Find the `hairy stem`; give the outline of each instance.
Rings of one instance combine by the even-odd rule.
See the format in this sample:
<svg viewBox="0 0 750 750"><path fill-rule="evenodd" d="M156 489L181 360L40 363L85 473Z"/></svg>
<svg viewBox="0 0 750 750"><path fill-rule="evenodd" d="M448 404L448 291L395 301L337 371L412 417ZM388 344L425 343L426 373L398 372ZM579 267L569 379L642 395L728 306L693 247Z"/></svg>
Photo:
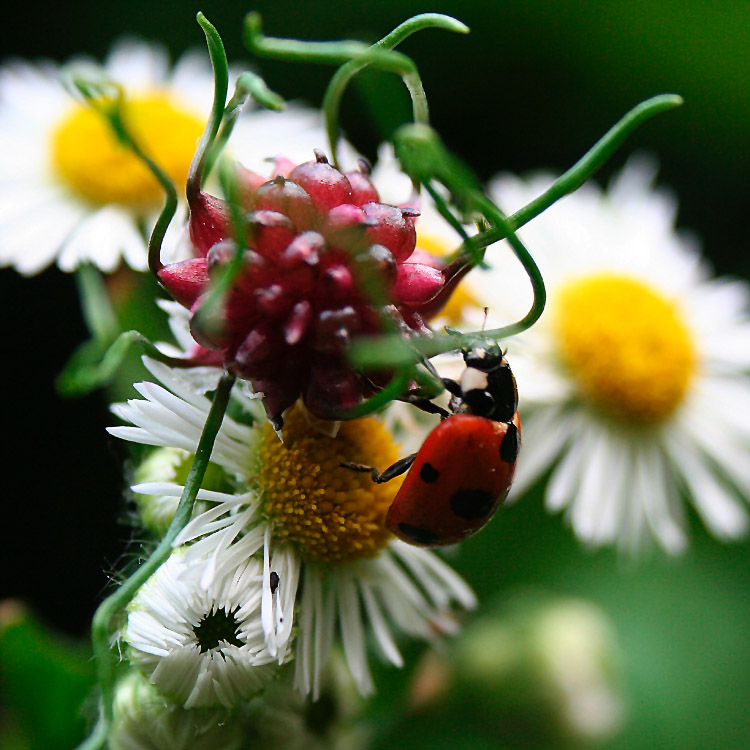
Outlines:
<svg viewBox="0 0 750 750"><path fill-rule="evenodd" d="M175 515L165 535L146 561L114 592L101 603L94 616L92 626L92 638L94 654L97 661L98 680L101 693L99 722L91 736L77 750L93 750L104 746L113 720L115 658L111 649L113 619L129 604L140 588L171 555L174 541L191 518L195 501L208 465L216 438L226 412L230 393L236 377L230 373L224 373L216 390Z"/></svg>

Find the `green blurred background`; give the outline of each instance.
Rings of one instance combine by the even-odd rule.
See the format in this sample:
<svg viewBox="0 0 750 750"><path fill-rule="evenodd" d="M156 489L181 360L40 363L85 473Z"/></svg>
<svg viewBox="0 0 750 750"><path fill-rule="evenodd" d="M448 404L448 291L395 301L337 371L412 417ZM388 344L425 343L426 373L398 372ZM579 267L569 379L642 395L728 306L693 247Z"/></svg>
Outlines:
<svg viewBox="0 0 750 750"><path fill-rule="evenodd" d="M645 125L598 176L603 181L635 149L655 153L661 165L660 180L679 194L681 227L695 231L718 272L750 278L746 225L750 156L747 141L750 130L750 3L701 0L608 2L517 0L418 3L411 0L369 2L264 0L249 6L233 2L131 2L15 5L5 19L4 56L66 58L81 51L102 57L114 39L125 33L165 42L174 55L203 42L193 14L202 9L223 35L231 60L249 59L240 42L241 17L252 7L262 13L267 34L312 39L351 37L373 41L415 12L438 11L457 16L473 29L469 37L428 30L408 40L403 49L417 61L429 96L433 123L451 147L485 179L501 170L566 169L629 107L655 93L678 92L687 104ZM582 596L600 605L611 619L622 648L627 717L621 733L603 745L612 748L750 748L750 644L750 544L721 545L708 537L693 518L693 547L679 560L657 553L636 566L622 565L613 552L581 550L562 520L545 514L537 491L505 511L482 534L466 543L454 561L489 608L533 587L558 596ZM73 403L58 400L51 381L86 332L76 309L73 280L53 270L27 281L6 270L2 272L5 331L6 435L12 436L4 473L6 513L3 548L11 553L3 575L3 595L26 599L43 620L71 637L83 635L96 603L131 542L131 530L117 522L123 510L121 467L127 451L103 431L112 421L101 393ZM371 707L373 725L381 725L377 747L458 748L542 747L522 732L496 732L462 707L436 714L418 714L392 726L383 721L401 702L408 674L383 670L380 695ZM407 112L407 100L396 81L373 73L347 95L343 121L350 138L367 155L374 156L376 144ZM332 69L257 60L270 86L286 97L318 103ZM33 672L20 655L39 654L52 671L60 660L47 654L48 642L28 631L18 643L6 637L16 614L3 620L6 706L15 704L7 689L14 670L48 686L53 678ZM26 747L69 748L71 739L15 712L15 721L37 733ZM77 691L85 692L87 675L76 671Z"/></svg>

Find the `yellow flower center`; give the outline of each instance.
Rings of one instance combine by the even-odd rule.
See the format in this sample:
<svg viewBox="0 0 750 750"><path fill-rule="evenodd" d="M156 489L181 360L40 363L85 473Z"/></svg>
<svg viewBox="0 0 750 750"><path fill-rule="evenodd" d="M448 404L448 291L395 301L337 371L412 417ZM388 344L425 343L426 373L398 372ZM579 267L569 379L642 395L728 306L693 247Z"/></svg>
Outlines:
<svg viewBox="0 0 750 750"><path fill-rule="evenodd" d="M128 147L118 142L107 121L90 107L79 105L71 110L58 124L51 136L51 155L53 166L64 182L81 197L97 205L116 203L140 210L159 205L163 191L150 171ZM128 131L144 152L156 162L177 185L185 184L190 163L203 127L199 118L162 92L126 100L123 107L123 118Z"/></svg>
<svg viewBox="0 0 750 750"><path fill-rule="evenodd" d="M265 426L259 457L260 467L258 481L265 494L265 510L273 524L275 539L294 543L304 558L310 561L339 562L374 556L388 541L389 534L384 524L385 516L402 481L400 477L382 485L374 483L369 473L361 473L339 466L343 462L365 464L382 470L400 458L397 447L385 427L373 417L343 422L336 438L327 437L313 430L300 409L295 409L285 422L283 444L269 425Z"/></svg>
<svg viewBox="0 0 750 750"><path fill-rule="evenodd" d="M633 423L656 423L670 416L682 401L696 368L697 356L688 328L676 304L639 280L611 273L601 273L571 281L563 287L551 311L557 344L564 363L586 399L609 415Z"/></svg>
<svg viewBox="0 0 750 750"><path fill-rule="evenodd" d="M480 304L478 300L469 290L465 283L459 283L451 295L447 303L439 315L440 321L452 326L460 326L465 320L465 309L470 308L479 308ZM446 257L455 250L457 246L447 246L445 242L425 234L418 234L417 247L437 257Z"/></svg>

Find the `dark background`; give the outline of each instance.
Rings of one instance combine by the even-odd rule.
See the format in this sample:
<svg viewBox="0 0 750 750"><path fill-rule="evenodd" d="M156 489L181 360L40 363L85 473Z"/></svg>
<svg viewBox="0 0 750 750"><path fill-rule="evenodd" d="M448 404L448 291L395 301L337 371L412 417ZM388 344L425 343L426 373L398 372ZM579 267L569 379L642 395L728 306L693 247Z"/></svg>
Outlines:
<svg viewBox="0 0 750 750"><path fill-rule="evenodd" d="M677 92L686 99L685 107L661 116L642 127L597 178L604 180L636 148L655 153L661 165L660 179L680 196L680 226L696 231L718 273L750 277L747 237L750 113L750 3L691 0L608 2L525 0L502 2L329 2L266 0L253 4L263 15L266 34L311 39L357 38L374 41L415 12L440 11L459 17L473 29L468 37L430 29L408 40L402 48L419 65L431 107L432 122L447 142L484 179L503 169L519 172L545 167L560 171L571 165L603 132L637 102L656 93ZM682 560L671 561L658 554L634 569L623 569L610 551L582 552L560 518L548 518L534 494L469 544L457 564L485 599L528 584L592 598L612 616L626 650L634 719L620 747L749 747L750 741L746 707L750 684L748 544L724 546L707 537L695 521L693 548ZM83 634L112 570L116 570L132 532L117 521L123 509L121 467L127 450L103 431L113 421L102 392L74 402L58 399L52 380L86 332L76 306L74 279L54 269L28 280L7 269L0 272L4 326L4 448L3 594L27 599L47 621L71 634ZM250 59L240 43L241 20L250 7L233 2L138 2L120 3L16 4L4 20L4 55L62 60L82 51L101 58L118 35L133 34L165 42L174 55L203 43L193 14L202 9L224 37L230 60ZM343 121L349 137L371 157L379 138L397 123L407 101L398 84L387 77L371 75L345 99ZM255 60L270 86L286 97L318 102L333 69Z"/></svg>

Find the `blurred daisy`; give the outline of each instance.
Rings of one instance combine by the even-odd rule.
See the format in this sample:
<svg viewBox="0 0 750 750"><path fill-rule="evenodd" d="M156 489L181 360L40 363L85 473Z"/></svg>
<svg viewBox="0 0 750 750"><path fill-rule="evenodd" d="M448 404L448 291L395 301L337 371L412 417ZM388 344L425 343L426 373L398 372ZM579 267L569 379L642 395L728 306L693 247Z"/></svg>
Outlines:
<svg viewBox="0 0 750 750"><path fill-rule="evenodd" d="M385 529L384 518L401 480L375 485L369 476L340 467L341 462L363 463L385 468L401 456L384 424L372 417L346 422L326 436L299 406L286 419L282 442L266 420L258 400L237 392L237 419L226 416L214 447L212 462L233 477L237 484L234 494L202 491L198 498L211 505L185 528L175 544L186 545L185 563L202 567L200 583L209 592L234 569L248 560L262 560L261 624L270 653L283 661L297 617L295 684L301 692L319 695L322 674L338 632L350 672L363 695L374 690L366 654L370 637L385 660L399 666L403 663L392 630L426 639L457 629L451 606L474 607L475 599L467 585L433 553L394 540ZM115 413L133 426L110 428L111 434L140 443L194 451L211 402L196 392L190 376L146 359L148 368L167 388L148 382L136 386L143 399L114 406ZM178 484L154 483L134 486L134 491L157 497L179 496L183 490Z"/></svg>
<svg viewBox="0 0 750 750"><path fill-rule="evenodd" d="M146 239L164 199L159 185L142 163L126 148L117 143L105 121L89 107L73 99L60 83L60 69L56 64L13 61L0 68L0 137L5 146L0 180L0 265L13 267L21 273L31 276L56 261L61 270L70 271L88 261L109 273L123 260L138 271L146 268ZM206 53L187 53L170 69L165 49L133 40L116 43L103 66L105 76L123 86L126 98L125 117L135 138L180 188L184 186L192 156L210 110L213 94L213 80ZM233 138L238 145L237 156L250 165L283 151L307 157L325 138L318 113L292 106L283 113L257 112L239 119ZM79 65L94 65L87 59Z"/></svg>
<svg viewBox="0 0 750 750"><path fill-rule="evenodd" d="M270 656L260 622L263 567L257 560L249 559L215 577L208 588L201 587L197 574L179 550L141 588L129 607L128 619L123 634L130 660L144 672L160 693L178 701L187 708L222 705L228 708L258 693L275 674L274 662L284 660L286 653Z"/></svg>
<svg viewBox="0 0 750 750"><path fill-rule="evenodd" d="M747 512L741 497L750 498L750 422L750 328L747 285L735 281L712 279L692 239L674 232L676 205L673 197L651 186L655 171L647 162L632 160L604 192L591 183L553 206L519 232L539 264L549 292L548 310L532 329L509 343L511 361L520 387L525 445L515 478L515 496L551 469L544 496L550 511L564 510L579 538L592 544L615 543L626 552L635 552L651 537L672 554L686 545L684 494L712 533L721 539L736 539L747 530ZM472 274L467 282L475 296L490 308L488 328L520 318L530 306L529 286L513 263L491 248L487 258L495 266L490 272ZM526 181L511 177L498 178L491 186L491 194L507 212L517 210L548 187L552 178L541 176ZM482 323L474 313L473 326Z"/></svg>

